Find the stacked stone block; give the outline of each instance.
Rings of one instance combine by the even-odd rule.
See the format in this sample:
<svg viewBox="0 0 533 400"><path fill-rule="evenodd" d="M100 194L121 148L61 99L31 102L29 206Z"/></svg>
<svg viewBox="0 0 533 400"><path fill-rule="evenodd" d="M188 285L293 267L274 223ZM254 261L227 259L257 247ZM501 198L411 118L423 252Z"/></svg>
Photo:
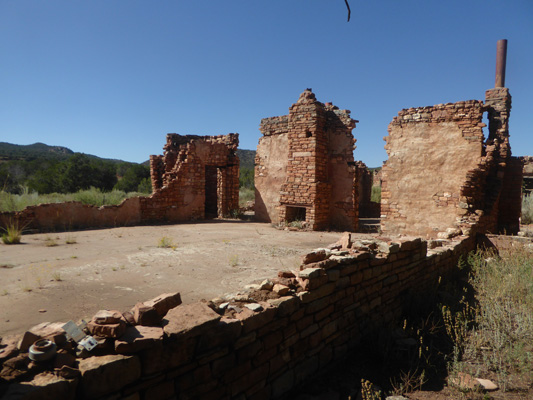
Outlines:
<svg viewBox="0 0 533 400"><path fill-rule="evenodd" d="M442 246L428 251L428 243L420 238L391 241L386 239L356 240L348 232L334 245L306 254L298 271L284 271L251 290L231 298L215 299L211 302L180 305L179 295L164 295L135 307L139 310L152 307L161 316L146 327L133 320L127 329L142 332L136 335L102 338L100 346L92 352L69 362L68 377L52 366L36 368L0 385L0 390L8 397L24 392L27 398L82 399L252 399L279 399L298 384L335 362L342 359L367 336L385 328L402 317L402 307L412 299L434 292L440 281L453 275L459 256L474 248L474 239L470 237L441 242ZM16 367L23 356L15 350L3 362L2 376L16 376ZM32 330L34 336L40 337L42 331Z"/></svg>
<svg viewBox="0 0 533 400"><path fill-rule="evenodd" d="M517 233L519 227L521 172L520 162L511 156L509 141L508 123L511 104L508 88L496 88L486 91L486 102L475 100L402 110L389 125L389 136L385 138L389 159L383 168L381 214L383 232L419 235L430 237L446 236L446 229L456 229L465 234L476 232L498 232ZM482 119L484 111L488 113L489 125L489 137L484 140ZM447 141L442 139L443 133L449 136ZM425 193L429 188L433 189L432 193ZM410 197L405 194L412 190ZM405 140L411 137L413 141Z"/></svg>
<svg viewBox="0 0 533 400"><path fill-rule="evenodd" d="M305 212L305 224L309 229L321 230L333 227L354 230L357 224L357 194L354 184L355 169L353 165L353 153L355 141L351 133L356 121L351 119L347 110L341 110L329 103L325 105L317 101L315 96L309 88L302 93L298 101L290 107L289 115L262 119L260 129L264 136L260 141L256 158L256 204L265 205L258 213L259 219L280 224L293 221L295 213L299 219ZM276 147L273 143L277 139L287 141L288 152L287 159L277 170L271 166L276 162L270 160L277 156L266 150L267 146ZM272 195L271 191L277 191L280 195ZM273 200L276 204L263 204Z"/></svg>
<svg viewBox="0 0 533 400"><path fill-rule="evenodd" d="M141 199L141 205L143 221L172 221L205 219L206 187L206 166L217 168L216 186L217 215L221 217L228 215L231 210L238 208L239 185L239 160L236 154L236 150L238 146L238 134L232 134L216 136L204 136L168 134L163 156L150 156L153 192L150 197Z"/></svg>

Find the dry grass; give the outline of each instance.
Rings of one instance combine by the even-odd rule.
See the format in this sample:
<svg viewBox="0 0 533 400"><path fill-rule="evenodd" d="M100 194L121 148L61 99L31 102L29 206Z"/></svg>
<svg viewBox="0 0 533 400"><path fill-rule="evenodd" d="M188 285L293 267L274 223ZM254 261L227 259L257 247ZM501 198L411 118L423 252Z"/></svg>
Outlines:
<svg viewBox="0 0 533 400"><path fill-rule="evenodd" d="M460 332L450 334L455 344L454 358L450 365L450 375L465 372L477 377L492 376L503 391L518 390L522 381L533 378L533 255L525 249L511 251L500 256L490 253L477 253L470 256L469 260L472 270L469 282L475 293L475 302L465 302L462 310L445 319L449 332Z"/></svg>

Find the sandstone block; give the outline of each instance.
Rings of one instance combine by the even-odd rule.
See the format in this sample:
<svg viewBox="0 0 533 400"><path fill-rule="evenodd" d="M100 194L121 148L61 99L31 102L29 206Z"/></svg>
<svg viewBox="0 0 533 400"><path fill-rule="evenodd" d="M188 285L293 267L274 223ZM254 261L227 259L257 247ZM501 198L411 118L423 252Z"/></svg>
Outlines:
<svg viewBox="0 0 533 400"><path fill-rule="evenodd" d="M288 294L290 290L290 289L288 286L280 284L275 284L272 290L274 292L281 296L284 296Z"/></svg>
<svg viewBox="0 0 533 400"><path fill-rule="evenodd" d="M162 294L151 300L144 302L144 305L149 306L154 308L161 317L164 317L170 309L174 308L182 304L180 293L166 293Z"/></svg>
<svg viewBox="0 0 533 400"><path fill-rule="evenodd" d="M4 395L3 399L45 400L55 400L59 399L72 400L76 399L76 387L79 381L75 380L67 380L48 372L45 372L35 376L30 382L22 382L18 384L9 386L7 391Z"/></svg>
<svg viewBox="0 0 533 400"><path fill-rule="evenodd" d="M126 328L126 324L121 320L117 323L111 324L102 325L104 324L98 324L93 321L91 321L87 324L87 328L92 335L111 338L117 338L121 336L125 332Z"/></svg>
<svg viewBox="0 0 533 400"><path fill-rule="evenodd" d="M139 325L148 326L155 326L159 325L161 321L161 317L155 308L141 303L137 303L134 307L132 311L134 318L135 322Z"/></svg>
<svg viewBox="0 0 533 400"><path fill-rule="evenodd" d="M318 249L316 250L311 252L307 254L302 257L302 263L304 264L308 264L317 262L325 260L328 256L326 249Z"/></svg>
<svg viewBox="0 0 533 400"><path fill-rule="evenodd" d="M137 356L111 355L106 356L92 357L85 359L79 361L79 369L82 375L81 382L81 391L84 395L86 399L95 399L117 391L140 378L141 372L141 365Z"/></svg>
<svg viewBox="0 0 533 400"><path fill-rule="evenodd" d="M204 303L194 303L172 309L169 311L163 320L164 331L167 336L180 335L185 335L195 336L207 331L216 325L221 318L222 317Z"/></svg>
<svg viewBox="0 0 533 400"><path fill-rule="evenodd" d="M118 323L121 319L122 314L118 311L111 310L100 310L93 316L92 321L98 324L114 324Z"/></svg>
<svg viewBox="0 0 533 400"><path fill-rule="evenodd" d="M156 341L162 340L163 336L163 328L157 327L135 326L127 328L124 334L119 338L121 339L115 341L115 351L120 354L133 353L154 345Z"/></svg>

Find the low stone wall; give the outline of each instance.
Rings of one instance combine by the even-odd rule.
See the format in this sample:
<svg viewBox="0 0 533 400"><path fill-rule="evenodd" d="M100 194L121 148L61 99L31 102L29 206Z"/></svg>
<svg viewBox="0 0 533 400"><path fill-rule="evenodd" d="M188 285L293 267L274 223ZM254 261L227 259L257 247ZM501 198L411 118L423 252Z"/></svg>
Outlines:
<svg viewBox="0 0 533 400"><path fill-rule="evenodd" d="M9 399L226 399L276 399L323 368L342 358L365 337L397 320L411 298L434 290L441 278L449 277L454 271L459 257L475 247L474 237L463 237L448 241L435 241L429 242L419 239L398 239L352 240L351 234L345 234L337 244L305 255L299 271L280 272L277 278L265 281L248 292L230 299L219 299L209 303L196 303L163 310L153 301L137 305L132 313L124 313L121 318L133 325L120 332L113 328L107 338L101 340L98 348L80 358L61 363L39 366L24 364L24 354L16 356L16 347L12 346L13 353L6 359L5 348L0 350L0 360L3 364L0 385L0 394ZM148 316L152 305L163 318L144 318L143 313ZM9 372L21 367L25 372L15 380ZM103 333L95 315L90 329ZM33 340L43 336L34 330ZM56 340L60 336L48 334Z"/></svg>
<svg viewBox="0 0 533 400"><path fill-rule="evenodd" d="M17 222L20 226L27 230L50 231L67 231L79 229L96 228L105 228L121 226L131 226L140 224L141 220L140 196L124 200L119 206L103 206L99 207L90 205L86 205L79 202L71 202L44 204L34 206L30 206L19 212L6 212L0 213L0 227L4 227L13 222Z"/></svg>

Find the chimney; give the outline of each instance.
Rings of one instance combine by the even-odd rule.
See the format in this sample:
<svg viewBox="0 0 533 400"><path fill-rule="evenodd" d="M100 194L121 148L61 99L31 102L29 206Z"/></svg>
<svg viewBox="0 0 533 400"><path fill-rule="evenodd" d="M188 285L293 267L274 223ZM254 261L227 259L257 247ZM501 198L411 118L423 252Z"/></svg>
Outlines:
<svg viewBox="0 0 533 400"><path fill-rule="evenodd" d="M498 40L497 45L496 67L495 84L495 88L501 87L505 87L506 58L507 50L507 42L506 38L501 40Z"/></svg>

